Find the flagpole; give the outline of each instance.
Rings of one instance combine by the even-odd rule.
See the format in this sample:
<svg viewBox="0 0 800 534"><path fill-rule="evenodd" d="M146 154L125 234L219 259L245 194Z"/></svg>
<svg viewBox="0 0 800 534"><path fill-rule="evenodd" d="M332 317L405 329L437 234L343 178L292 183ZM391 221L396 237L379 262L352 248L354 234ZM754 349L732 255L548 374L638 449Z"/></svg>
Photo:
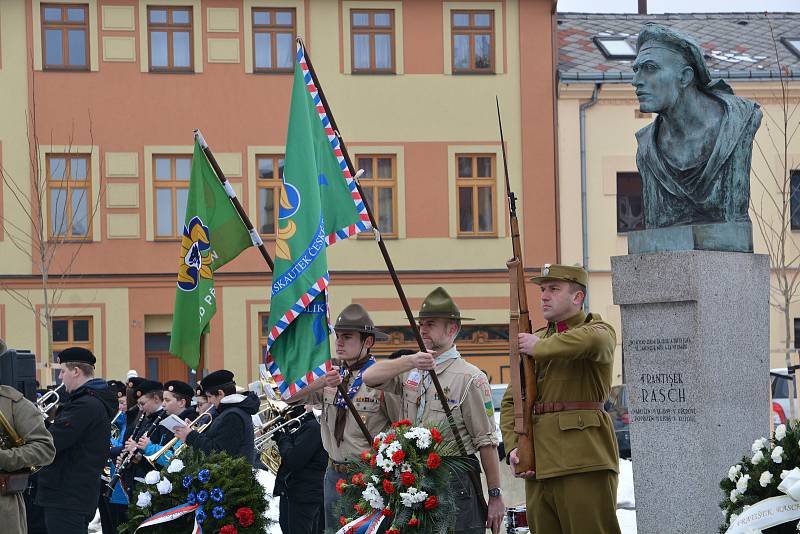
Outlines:
<svg viewBox="0 0 800 534"><path fill-rule="evenodd" d="M425 345L405 294L379 230L370 206L358 180L354 180L369 217L372 226L376 233L376 240L403 307L419 348L422 352L426 351ZM311 61L302 39L298 36L297 40L303 48L306 63L321 101L340 146L344 158L352 175L355 176L354 167L341 135L336 124L333 114L320 85ZM459 433L448 402L435 370L430 370L430 375L450 427L462 455L466 455L466 449Z"/></svg>
<svg viewBox="0 0 800 534"><path fill-rule="evenodd" d="M256 230L242 206L235 192L227 179L199 129L194 129L194 135L212 167L223 186L234 207L242 220L250 235L253 245L257 246L262 256L268 265L271 272L274 272L274 264L260 236Z"/></svg>

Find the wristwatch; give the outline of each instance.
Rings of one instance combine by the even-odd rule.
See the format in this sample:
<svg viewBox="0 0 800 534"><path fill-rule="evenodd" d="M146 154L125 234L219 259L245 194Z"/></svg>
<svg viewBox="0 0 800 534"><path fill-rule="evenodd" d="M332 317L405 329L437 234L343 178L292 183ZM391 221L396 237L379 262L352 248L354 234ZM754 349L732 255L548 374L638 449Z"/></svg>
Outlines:
<svg viewBox="0 0 800 534"><path fill-rule="evenodd" d="M493 498L496 498L501 496L502 492L501 488L497 487L493 488L490 488L488 491L489 496Z"/></svg>

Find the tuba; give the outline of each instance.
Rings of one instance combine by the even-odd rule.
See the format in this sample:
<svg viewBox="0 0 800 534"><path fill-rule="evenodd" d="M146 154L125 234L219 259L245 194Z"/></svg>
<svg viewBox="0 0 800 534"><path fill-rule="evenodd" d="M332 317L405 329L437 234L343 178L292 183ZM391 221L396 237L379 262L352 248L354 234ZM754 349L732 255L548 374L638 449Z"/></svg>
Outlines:
<svg viewBox="0 0 800 534"><path fill-rule="evenodd" d="M306 413L302 404L291 406L281 401L269 401L271 407L263 409L258 415L266 412L266 416L261 418L269 418L257 429L254 445L261 460L272 474L276 475L281 463L281 457L276 443L272 438L275 433L282 429L286 428L289 433L296 431L300 426L303 417Z"/></svg>

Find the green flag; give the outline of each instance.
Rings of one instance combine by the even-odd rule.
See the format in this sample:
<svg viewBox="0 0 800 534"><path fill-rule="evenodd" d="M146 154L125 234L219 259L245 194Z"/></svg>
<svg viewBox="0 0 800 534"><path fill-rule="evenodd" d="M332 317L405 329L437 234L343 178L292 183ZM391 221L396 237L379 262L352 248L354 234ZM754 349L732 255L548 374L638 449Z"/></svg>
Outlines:
<svg viewBox="0 0 800 534"><path fill-rule="evenodd" d="M370 228L369 218L360 195L345 162L339 141L335 136L305 60L305 50L298 45L291 102L283 182L279 210L279 226L276 241L275 266L271 296L266 365L284 398L288 398L330 369L329 312L327 305L328 268L325 248L340 240Z"/></svg>
<svg viewBox="0 0 800 534"><path fill-rule="evenodd" d="M199 363L200 336L208 330L208 325L216 310L216 299L212 274L252 244L250 235L222 185L196 139L194 150L179 261L178 279L169 352L183 359L190 368L196 369Z"/></svg>

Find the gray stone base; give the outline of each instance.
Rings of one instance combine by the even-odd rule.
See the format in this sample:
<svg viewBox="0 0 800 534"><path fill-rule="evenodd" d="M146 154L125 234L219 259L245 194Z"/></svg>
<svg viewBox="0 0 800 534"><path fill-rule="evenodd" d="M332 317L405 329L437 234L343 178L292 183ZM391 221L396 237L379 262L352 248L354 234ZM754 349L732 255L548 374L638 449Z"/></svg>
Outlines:
<svg viewBox="0 0 800 534"><path fill-rule="evenodd" d="M689 250L700 250L738 252L753 252L752 224L748 222L722 223L681 226L641 230L628 233L628 254L637 254Z"/></svg>
<svg viewBox="0 0 800 534"><path fill-rule="evenodd" d="M768 374L769 370L769 261L766 255L703 251L680 251L611 257L614 303L621 307L624 380L627 385L638 532L650 534L701 534L717 532L723 517L718 505L724 497L718 485L730 467L749 451L752 440L769 434Z"/></svg>

